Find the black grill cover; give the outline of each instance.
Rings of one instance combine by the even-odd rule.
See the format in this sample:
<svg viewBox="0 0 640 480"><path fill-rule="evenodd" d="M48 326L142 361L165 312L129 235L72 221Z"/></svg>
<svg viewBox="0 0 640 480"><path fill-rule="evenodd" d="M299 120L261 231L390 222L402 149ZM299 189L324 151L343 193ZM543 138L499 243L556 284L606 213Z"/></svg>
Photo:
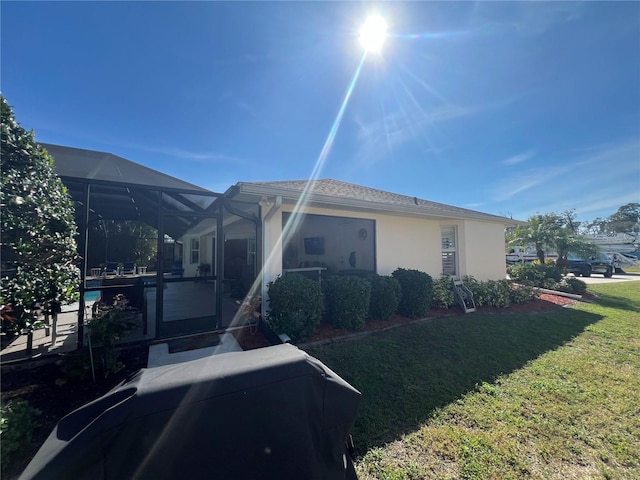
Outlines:
<svg viewBox="0 0 640 480"><path fill-rule="evenodd" d="M289 344L285 344L244 352L227 353L185 363L145 369L101 398L78 409L61 420L23 473L21 479L248 479L336 479L355 478L352 464L345 452L345 444L356 417L360 393L318 360Z"/></svg>

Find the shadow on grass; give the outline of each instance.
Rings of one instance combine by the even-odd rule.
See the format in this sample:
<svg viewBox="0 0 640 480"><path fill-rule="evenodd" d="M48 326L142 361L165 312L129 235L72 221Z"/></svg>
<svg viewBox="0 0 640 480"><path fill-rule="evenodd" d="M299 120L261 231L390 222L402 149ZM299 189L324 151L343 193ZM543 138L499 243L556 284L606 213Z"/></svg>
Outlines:
<svg viewBox="0 0 640 480"><path fill-rule="evenodd" d="M616 296L604 293L598 293L596 299L596 303L602 306L610 308L623 310L628 311L636 312L639 310L640 306L638 302L634 302L632 299L623 297Z"/></svg>
<svg viewBox="0 0 640 480"><path fill-rule="evenodd" d="M582 333L586 327L603 318L592 313L569 309L548 314L472 315L434 319L431 323L409 326L356 341L346 342L308 350L310 354L320 359L362 393L360 410L353 432L357 452L360 456L373 447L381 446L396 439L404 433L414 431L438 409L457 400L483 382L491 383L499 376L511 373L547 351L553 350Z"/></svg>

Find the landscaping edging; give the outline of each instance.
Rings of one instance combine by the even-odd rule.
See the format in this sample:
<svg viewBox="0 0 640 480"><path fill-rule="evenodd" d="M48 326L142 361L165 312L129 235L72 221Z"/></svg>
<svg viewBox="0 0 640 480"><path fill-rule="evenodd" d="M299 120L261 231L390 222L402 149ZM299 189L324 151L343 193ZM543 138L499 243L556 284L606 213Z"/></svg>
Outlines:
<svg viewBox="0 0 640 480"><path fill-rule="evenodd" d="M355 340L376 334L381 333L405 326L426 323L435 319L444 317L447 315L440 315L442 316L426 317L403 323L391 325L387 327L379 329L353 333L348 335L320 340L312 342L302 343L295 346L303 350L309 348L313 348L339 342Z"/></svg>

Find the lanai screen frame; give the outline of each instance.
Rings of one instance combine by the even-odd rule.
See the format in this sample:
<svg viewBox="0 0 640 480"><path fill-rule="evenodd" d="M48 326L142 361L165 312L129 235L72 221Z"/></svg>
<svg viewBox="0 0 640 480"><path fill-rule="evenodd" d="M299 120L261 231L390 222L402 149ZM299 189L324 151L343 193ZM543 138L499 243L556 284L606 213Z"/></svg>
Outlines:
<svg viewBox="0 0 640 480"><path fill-rule="evenodd" d="M158 338L163 315L163 298L165 278L163 273L165 222L166 216L189 216L203 218L216 218L217 232L223 232L222 211L224 204L224 194L198 190L162 187L158 186L90 179L66 176L60 176L62 181L69 191L70 195L76 204L76 220L78 224L78 248L81 258L80 272L81 276L77 331L77 349L82 348L84 339L85 302L84 297L86 291L102 291L106 287L86 287L86 274L89 268L87 257L89 245L88 238L91 214L91 194L92 188L107 187L145 191L156 197L157 201L156 219L137 216L129 218L117 218L121 220L143 221L157 228L157 257L158 269L156 279L156 331L155 338ZM190 207L191 211L180 210L167 207L168 203L161 200L165 194L175 199L182 195L194 195L211 198L212 202L210 206L197 211L195 204L184 197L184 205ZM220 261L216 263L216 272L212 279L216 282L216 311L214 316L217 328L221 323L222 289L219 284L224 266L223 242L218 242L216 246L218 257ZM82 211L78 211L78 207L82 207Z"/></svg>
<svg viewBox="0 0 640 480"><path fill-rule="evenodd" d="M78 227L78 238L79 266L81 275L77 346L82 347L84 338L85 303L84 294L88 291L105 290L105 287L87 287L89 232L91 221L104 220L126 221L140 221L157 229L157 262L159 266L156 279L156 339L160 332L159 326L162 321L163 290L165 279L163 274L164 246L165 233L175 239L185 234L198 219L211 218L216 220L216 230L223 236L223 210L225 206L225 194L216 193L110 153L51 144L41 143L54 159L54 167L74 202L76 223ZM224 242L218 242L216 246L217 255L220 261L216 263L216 271L207 279L216 281L216 310L213 316L216 329L221 325L221 313L222 290L220 283L224 266ZM256 229L257 237L261 233Z"/></svg>

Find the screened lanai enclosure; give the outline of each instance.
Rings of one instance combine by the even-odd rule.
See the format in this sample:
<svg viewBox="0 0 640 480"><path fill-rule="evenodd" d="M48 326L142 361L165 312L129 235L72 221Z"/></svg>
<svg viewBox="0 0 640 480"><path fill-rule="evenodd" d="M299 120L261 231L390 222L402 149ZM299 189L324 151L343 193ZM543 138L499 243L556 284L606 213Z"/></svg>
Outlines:
<svg viewBox="0 0 640 480"><path fill-rule="evenodd" d="M91 305L98 300L109 305L119 295L123 295L139 315L141 325L130 340L161 339L226 328L232 323L237 308L236 300L242 298L256 278L256 269L260 261L256 245L260 245L259 204L232 201L224 196L164 174L112 154L47 144L42 144L54 158L54 166L73 200L78 228L79 266L81 272L80 305L78 312L78 345L82 342L85 317L91 314Z"/></svg>

